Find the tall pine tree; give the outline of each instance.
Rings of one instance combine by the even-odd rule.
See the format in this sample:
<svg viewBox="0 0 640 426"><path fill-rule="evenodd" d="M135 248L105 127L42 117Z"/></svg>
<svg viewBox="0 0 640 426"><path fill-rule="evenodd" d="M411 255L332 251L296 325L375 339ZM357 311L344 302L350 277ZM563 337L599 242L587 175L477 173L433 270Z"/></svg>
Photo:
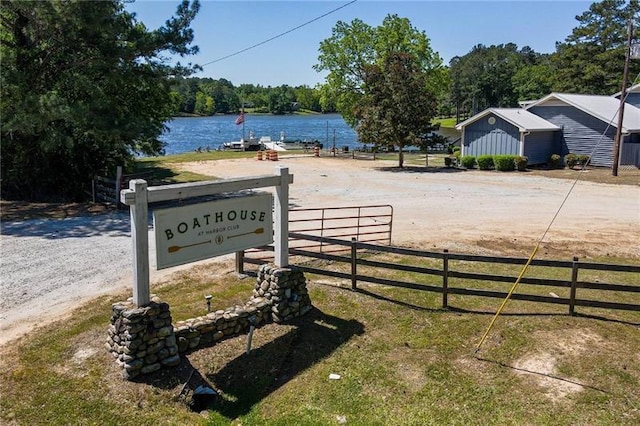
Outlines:
<svg viewBox="0 0 640 426"><path fill-rule="evenodd" d="M197 47L191 46L193 35L190 25L200 7L198 1L184 0L178 7L175 16L168 19L163 27L150 31L123 7L123 0L107 0L92 2L75 0L29 1L0 2L0 35L2 62L0 111L2 147L0 163L3 198L58 201L82 198L84 188L95 174L113 174L117 165L125 164L136 154L158 154L163 150L158 138L176 100L170 96L169 83L171 76L187 75L195 69L192 65L165 64L160 54L190 55L197 52Z"/></svg>

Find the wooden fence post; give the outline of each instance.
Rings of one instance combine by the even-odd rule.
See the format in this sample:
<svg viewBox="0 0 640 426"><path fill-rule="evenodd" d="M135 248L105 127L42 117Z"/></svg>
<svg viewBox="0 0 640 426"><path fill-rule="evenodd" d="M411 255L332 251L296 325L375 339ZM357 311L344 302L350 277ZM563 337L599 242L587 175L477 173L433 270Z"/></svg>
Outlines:
<svg viewBox="0 0 640 426"><path fill-rule="evenodd" d="M449 267L448 262L449 261L448 256L448 249L444 249L443 260L443 282L442 303L442 307L447 309L448 305L448 272Z"/></svg>
<svg viewBox="0 0 640 426"><path fill-rule="evenodd" d="M289 229L289 184L290 176L288 167L277 167L277 173L280 177L280 181L278 186L276 186L276 192L274 210L274 223L275 227L274 234L274 244L275 248L274 259L276 266L283 268L288 266L289 258L288 259L289 249L288 243Z"/></svg>
<svg viewBox="0 0 640 426"><path fill-rule="evenodd" d="M132 246L133 244L133 302L138 306L143 306L148 304L150 300L149 279L148 217L148 202L147 183L145 180L138 179L129 181L129 188L135 192L135 202L130 207Z"/></svg>
<svg viewBox="0 0 640 426"><path fill-rule="evenodd" d="M577 284L579 265L579 260L578 256L573 258L572 268L571 285L570 289L569 312L570 315L575 315L575 303Z"/></svg>
<svg viewBox="0 0 640 426"><path fill-rule="evenodd" d="M351 282L352 290L357 290L357 281L356 277L357 273L357 242L356 238L352 238L351 243Z"/></svg>
<svg viewBox="0 0 640 426"><path fill-rule="evenodd" d="M235 272L238 274L244 274L244 251L237 251L235 254Z"/></svg>
<svg viewBox="0 0 640 426"><path fill-rule="evenodd" d="M117 210L120 206L120 202L119 198L120 192L123 188L122 187L123 169L122 166L117 166L115 184L115 201Z"/></svg>

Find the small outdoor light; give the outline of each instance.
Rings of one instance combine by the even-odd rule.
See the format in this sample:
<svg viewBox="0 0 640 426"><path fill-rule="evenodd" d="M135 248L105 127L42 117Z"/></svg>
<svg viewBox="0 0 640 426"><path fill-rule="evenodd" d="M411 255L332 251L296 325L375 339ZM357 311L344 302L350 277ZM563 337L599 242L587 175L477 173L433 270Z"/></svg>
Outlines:
<svg viewBox="0 0 640 426"><path fill-rule="evenodd" d="M253 334L257 320L257 316L253 315L248 318L248 320L250 325L249 332L247 336L246 352L247 356L249 354L251 350L252 340Z"/></svg>
<svg viewBox="0 0 640 426"><path fill-rule="evenodd" d="M211 295L207 295L205 296L207 307L208 312L212 311L211 310L211 301L212 297Z"/></svg>

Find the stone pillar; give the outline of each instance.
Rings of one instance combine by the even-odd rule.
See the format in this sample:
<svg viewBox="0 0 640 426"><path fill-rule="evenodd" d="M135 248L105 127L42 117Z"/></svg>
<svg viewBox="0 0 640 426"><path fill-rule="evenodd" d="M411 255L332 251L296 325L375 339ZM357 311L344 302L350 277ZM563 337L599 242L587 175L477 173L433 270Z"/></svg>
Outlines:
<svg viewBox="0 0 640 426"><path fill-rule="evenodd" d="M141 374L148 374L156 371L163 367L178 366L181 361L174 332L169 305L153 296L151 300L146 306L137 307L130 298L127 302L119 302L112 305L112 311L111 324L108 330L107 349L117 360L118 364L123 367L123 377L129 380Z"/></svg>
<svg viewBox="0 0 640 426"><path fill-rule="evenodd" d="M257 277L256 284L253 295L255 299L265 298L271 305L272 320L277 323L285 322L302 315L308 312L311 308L311 301L306 286L306 279L303 272L295 266L282 268L269 264L264 264L259 267Z"/></svg>

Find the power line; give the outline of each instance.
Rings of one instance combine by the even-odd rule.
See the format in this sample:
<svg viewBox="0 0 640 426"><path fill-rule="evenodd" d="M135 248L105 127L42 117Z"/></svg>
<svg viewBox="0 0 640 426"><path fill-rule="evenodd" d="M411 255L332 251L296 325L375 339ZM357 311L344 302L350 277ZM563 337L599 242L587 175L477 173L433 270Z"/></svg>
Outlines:
<svg viewBox="0 0 640 426"><path fill-rule="evenodd" d="M351 1L343 5L329 11L323 14L304 23L268 39L233 53L214 60L201 65L203 67L211 64L216 63L229 58L240 54L260 46L281 37L299 29L323 18L358 1L359 0L351 0Z"/></svg>

